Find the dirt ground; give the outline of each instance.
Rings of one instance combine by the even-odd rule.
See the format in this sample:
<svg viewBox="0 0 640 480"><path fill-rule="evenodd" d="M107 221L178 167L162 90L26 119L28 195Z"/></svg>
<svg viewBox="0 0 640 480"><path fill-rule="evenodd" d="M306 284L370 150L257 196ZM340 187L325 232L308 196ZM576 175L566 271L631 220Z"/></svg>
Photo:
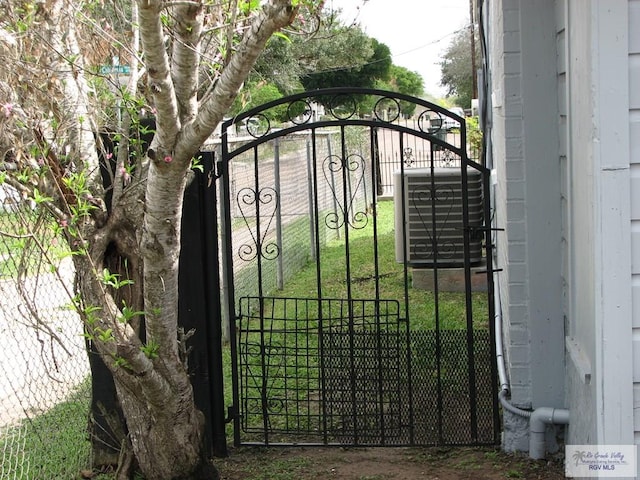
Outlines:
<svg viewBox="0 0 640 480"><path fill-rule="evenodd" d="M559 455L550 457L546 460L536 461L528 459L525 454L505 454L498 449L489 447L377 448L327 448L323 447L287 448L272 448L245 447L231 450L229 458L216 461L222 480L311 480L330 479L353 480L495 480L500 479L555 480L564 478L563 458Z"/></svg>

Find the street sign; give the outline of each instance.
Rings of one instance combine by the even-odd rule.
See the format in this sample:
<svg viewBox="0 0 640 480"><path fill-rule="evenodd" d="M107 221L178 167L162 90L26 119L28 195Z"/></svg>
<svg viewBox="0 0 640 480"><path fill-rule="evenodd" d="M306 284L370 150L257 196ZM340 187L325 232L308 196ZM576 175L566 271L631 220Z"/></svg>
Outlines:
<svg viewBox="0 0 640 480"><path fill-rule="evenodd" d="M100 74L106 75L111 74L120 74L129 75L131 71L130 65L101 65L99 69Z"/></svg>

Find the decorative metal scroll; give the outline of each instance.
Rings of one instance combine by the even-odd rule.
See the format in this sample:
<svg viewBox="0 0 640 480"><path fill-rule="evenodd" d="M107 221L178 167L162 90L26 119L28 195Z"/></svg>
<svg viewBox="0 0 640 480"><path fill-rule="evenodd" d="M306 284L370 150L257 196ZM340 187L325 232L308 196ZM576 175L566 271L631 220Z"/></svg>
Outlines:
<svg viewBox="0 0 640 480"><path fill-rule="evenodd" d="M394 123L400 119L403 106L410 104L417 104L423 109L418 116L417 131L430 135L443 144L447 144L445 124L450 117L446 109L402 94L370 89L336 88L338 89L325 89L293 95L287 98L274 101L252 110L230 121L225 125L235 125L245 129L248 135L256 139L275 133L270 118L280 118L283 125L292 125L296 127L315 124L320 118L324 122L343 122L361 119L359 109L363 98L372 99L374 106L371 121L386 124ZM460 121L456 115L455 122ZM465 130L461 124L461 130Z"/></svg>
<svg viewBox="0 0 640 480"><path fill-rule="evenodd" d="M336 155L329 155L323 162L323 172L326 180L331 190L339 212L332 212L326 215L325 223L328 228L336 230L342 227L346 224L355 229L362 229L368 225L368 215L366 211L357 211L355 203L356 196L363 182L365 171L365 161L360 154L352 154L343 159ZM344 191L340 192L337 188L337 184L341 184ZM336 177L342 177L343 182L336 182Z"/></svg>
<svg viewBox="0 0 640 480"><path fill-rule="evenodd" d="M238 254L241 259L247 262L253 260L259 255L263 258L269 260L273 260L279 256L279 246L273 241L268 241L267 237L279 206L279 194L273 187L264 187L257 192L253 189L247 187L239 190L236 200L243 219L251 238L251 242L247 241L241 244L238 250ZM252 227L250 219L255 217L256 221L255 229ZM263 222L259 221L266 217L266 226L261 228Z"/></svg>

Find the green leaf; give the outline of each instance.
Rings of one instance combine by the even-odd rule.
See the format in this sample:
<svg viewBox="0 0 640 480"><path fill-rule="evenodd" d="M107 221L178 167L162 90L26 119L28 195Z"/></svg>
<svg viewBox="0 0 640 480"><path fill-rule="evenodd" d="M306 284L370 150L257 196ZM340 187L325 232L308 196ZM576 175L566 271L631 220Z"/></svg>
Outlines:
<svg viewBox="0 0 640 480"><path fill-rule="evenodd" d="M33 192L33 199L37 205L46 202L51 202L53 199L51 197L47 197L42 195L41 194L37 188L35 188Z"/></svg>
<svg viewBox="0 0 640 480"><path fill-rule="evenodd" d="M115 356L114 358L115 364L116 366L129 369L130 367L130 363L123 357L119 356Z"/></svg>
<svg viewBox="0 0 640 480"><path fill-rule="evenodd" d="M152 340L149 340L146 344L141 346L140 349L145 355L148 358L152 360L158 358L159 354L159 348L160 348L159 344Z"/></svg>
<svg viewBox="0 0 640 480"><path fill-rule="evenodd" d="M109 342L114 340L113 331L110 327L106 330L102 331L98 333L98 338L103 342Z"/></svg>
<svg viewBox="0 0 640 480"><path fill-rule="evenodd" d="M242 0L238 2L238 7L243 14L247 15L258 8L259 8L260 4L260 0Z"/></svg>
<svg viewBox="0 0 640 480"><path fill-rule="evenodd" d="M125 302L123 300L122 315L119 319L122 323L127 323L137 316L142 316L146 312L140 311L136 311L133 309L127 306Z"/></svg>
<svg viewBox="0 0 640 480"><path fill-rule="evenodd" d="M287 41L288 43L292 43L292 42L291 38L287 35L279 31L276 32L272 34L274 35L272 36L281 38Z"/></svg>
<svg viewBox="0 0 640 480"><path fill-rule="evenodd" d="M193 170L197 170L201 172L202 173L204 173L204 167L201 162L201 158L199 157L193 157L191 160L191 164L190 168Z"/></svg>

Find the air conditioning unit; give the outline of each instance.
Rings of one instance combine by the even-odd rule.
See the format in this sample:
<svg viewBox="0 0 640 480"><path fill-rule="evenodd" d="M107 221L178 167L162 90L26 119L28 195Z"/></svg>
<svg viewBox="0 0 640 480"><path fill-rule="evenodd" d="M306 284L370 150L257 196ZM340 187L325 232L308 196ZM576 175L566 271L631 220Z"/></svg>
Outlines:
<svg viewBox="0 0 640 480"><path fill-rule="evenodd" d="M432 169L428 168L407 169L394 175L395 231L395 240L396 262L405 263L405 253L409 265L419 268L432 268L436 265L443 268L464 267L463 187L460 168L441 167ZM467 188L469 226L483 227L483 201L482 174L477 170L467 167ZM471 265L478 265L482 260L482 231L471 231L469 256Z"/></svg>

